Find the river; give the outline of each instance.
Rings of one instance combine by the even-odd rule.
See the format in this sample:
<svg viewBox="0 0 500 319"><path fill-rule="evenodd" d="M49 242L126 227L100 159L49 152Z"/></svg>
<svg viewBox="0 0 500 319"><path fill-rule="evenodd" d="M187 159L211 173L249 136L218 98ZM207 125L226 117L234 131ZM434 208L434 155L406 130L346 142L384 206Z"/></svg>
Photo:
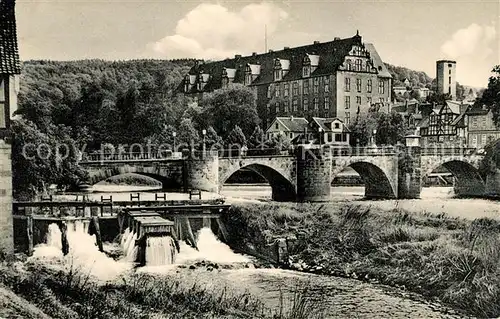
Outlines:
<svg viewBox="0 0 500 319"><path fill-rule="evenodd" d="M270 309L278 309L281 301L285 305L284 309L289 309L296 291L307 286L307 292L303 294L309 300L314 300L314 310L320 314L319 318L460 318L438 303L432 303L394 288L361 282L357 280L310 274L278 269L255 269L253 265L254 257L235 253L226 245L218 240L208 228L201 229L198 238L198 252L181 241L181 248L174 265L148 266L134 269L133 264L126 259L114 260L97 250L94 237L85 233L81 224L76 224L72 227L68 227L68 240L71 246L69 255L63 256L61 251L60 232L56 224L51 224L47 244L36 246L34 256L30 259L37 259L56 269L80 269L92 275L103 282L125 279L134 272L180 277L187 287L195 282L198 286L203 285L209 289L226 287L230 291L241 293L249 293L261 301ZM221 268L209 271L206 267L196 264L202 259L220 264ZM198 265L193 270L186 266Z"/></svg>
<svg viewBox="0 0 500 319"><path fill-rule="evenodd" d="M453 316L442 312L446 308L438 304L433 304L394 288L366 283L357 280L316 275L277 269L226 269L210 272L202 268L191 270L183 268L176 272L190 272L189 277L195 277L197 281L209 284L219 281L230 286L249 291L262 300L271 308L278 307L280 292L290 296L297 285L308 286L310 291L323 298L321 303L325 308L324 318L364 318L383 317L416 318L445 318ZM375 201L363 199L364 187L332 187L331 197L333 202L348 202L388 209L399 207L413 212L424 211L435 213L445 213L466 218L489 217L498 217L498 202L480 199L462 199L454 198L452 188L444 187L423 188L422 198L417 200L395 200ZM228 264L237 264L252 257L237 254L231 251L229 247L217 240L214 235L209 232L200 237L200 252L195 251L185 244L181 245L181 252L176 259L178 264L186 265L198 260L207 260ZM264 185L225 185L220 194L202 192L203 199L224 197L228 203L247 202L268 202L271 197L271 187ZM129 200L131 193L139 193L142 200L154 200L155 193L162 192L157 187L143 186L94 185L94 192L89 194L89 198L99 200L101 196L113 196L113 200ZM131 270L130 264L118 263L96 251L93 243L86 246L78 253L83 265L90 263L97 269L113 269L112 275ZM146 267L139 271L169 273L177 265ZM54 252L48 253L51 248L38 247L37 257L53 256ZM189 195L182 193L167 193L167 199L187 199ZM85 243L93 240L88 239L75 241ZM75 195L58 195L69 198ZM102 267L95 264L101 263Z"/></svg>
<svg viewBox="0 0 500 319"><path fill-rule="evenodd" d="M354 187L340 186L331 188L331 202L349 202L387 210L398 208L413 212L427 212L437 214L445 213L451 216L472 219L483 217L500 218L499 201L475 198L454 198L453 187L423 187L420 199L384 200L364 200L364 187ZM227 203L271 201L271 187L267 185L233 185L229 184L222 187L221 194L202 192L202 199L210 199L224 197ZM101 196L107 197L112 196L114 201L121 200L130 200L130 193L140 193L141 200L155 200L155 193L163 192L156 186L134 186L112 185L101 185L95 184L94 192L89 194L90 199L100 200ZM172 193L166 193L167 199L174 200L188 199L189 195L185 193ZM59 195L58 199L74 199L74 195Z"/></svg>

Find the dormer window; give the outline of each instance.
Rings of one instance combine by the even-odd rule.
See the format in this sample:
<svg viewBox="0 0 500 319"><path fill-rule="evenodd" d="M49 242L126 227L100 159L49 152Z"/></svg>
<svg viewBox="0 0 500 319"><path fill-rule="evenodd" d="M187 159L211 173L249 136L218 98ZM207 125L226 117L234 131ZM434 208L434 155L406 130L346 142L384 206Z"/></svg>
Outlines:
<svg viewBox="0 0 500 319"><path fill-rule="evenodd" d="M304 58L303 63L303 72L302 76L305 77L309 77L311 72L311 63L310 59L308 55L307 54Z"/></svg>
<svg viewBox="0 0 500 319"><path fill-rule="evenodd" d="M253 79L252 78L252 71L250 65L246 65L245 70L244 84L247 85L251 84Z"/></svg>
<svg viewBox="0 0 500 319"><path fill-rule="evenodd" d="M362 60L360 59L356 59L355 62L355 67L356 71L361 71L362 69Z"/></svg>
<svg viewBox="0 0 500 319"><path fill-rule="evenodd" d="M334 128L337 129L339 129L340 128L340 124L337 122L334 123Z"/></svg>
<svg viewBox="0 0 500 319"><path fill-rule="evenodd" d="M274 65L274 81L278 81L282 80L283 73L281 63L279 59L276 59Z"/></svg>

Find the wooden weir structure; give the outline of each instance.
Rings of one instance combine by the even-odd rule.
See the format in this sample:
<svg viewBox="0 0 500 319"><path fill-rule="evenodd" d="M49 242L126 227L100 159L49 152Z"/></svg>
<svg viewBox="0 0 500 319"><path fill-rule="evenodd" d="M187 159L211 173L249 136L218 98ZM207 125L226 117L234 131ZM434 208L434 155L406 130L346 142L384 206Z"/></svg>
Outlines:
<svg viewBox="0 0 500 319"><path fill-rule="evenodd" d="M35 227L41 233L40 228L48 228L49 223L56 223L61 231L62 250L64 254L68 254L71 244L67 240L67 231L68 223L79 221L84 221L88 234L96 236L96 244L99 250L103 252L103 237L112 238L124 233L127 227L137 235L137 245L143 246L148 236L160 236L167 235L173 237L176 241L184 239L194 247L196 242L191 225L191 220L195 219L200 227L210 227L217 230L217 234L225 239L228 237L224 226L218 218L229 210L230 205L224 204L224 199L204 200L167 200L163 196L162 200L144 201L135 196L129 201L114 201L110 199L102 201L77 200L71 201L22 201L13 203L13 210L17 236L22 237L17 241L22 243L28 255L32 255L34 245L40 242L46 234L40 234L35 242Z"/></svg>

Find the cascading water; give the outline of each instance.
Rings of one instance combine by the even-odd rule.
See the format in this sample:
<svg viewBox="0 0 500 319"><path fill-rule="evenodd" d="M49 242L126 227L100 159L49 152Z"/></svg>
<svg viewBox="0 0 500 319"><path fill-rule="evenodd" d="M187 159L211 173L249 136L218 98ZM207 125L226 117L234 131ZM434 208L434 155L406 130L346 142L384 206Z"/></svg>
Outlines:
<svg viewBox="0 0 500 319"><path fill-rule="evenodd" d="M122 241L122 246L125 256L125 260L130 262L134 262L136 260L138 249L135 243L137 239L137 234L133 232L131 232L129 228L127 228L123 236Z"/></svg>
<svg viewBox="0 0 500 319"><path fill-rule="evenodd" d="M84 230L84 223L81 221L67 221L67 237L70 249L68 255L63 256L61 248L61 232L57 224L49 224L46 244L39 245L35 249L33 258L52 259L60 260L64 261L65 266L73 268L92 275L97 278L103 280L111 280L115 278L131 268L131 264L116 261L109 257L104 253L98 250L95 237L87 234Z"/></svg>
<svg viewBox="0 0 500 319"><path fill-rule="evenodd" d="M180 264L198 260L205 260L220 263L226 263L249 262L249 258L240 254L234 253L229 246L219 241L210 228L203 228L199 230L197 238L198 238L197 243L198 251L185 243L181 242L180 252L177 257L176 262Z"/></svg>
<svg viewBox="0 0 500 319"><path fill-rule="evenodd" d="M176 255L176 250L175 243L172 237L168 236L164 236L160 237L151 237L147 238L146 243L146 249L145 253L146 257L146 266L152 266L169 265L174 263Z"/></svg>

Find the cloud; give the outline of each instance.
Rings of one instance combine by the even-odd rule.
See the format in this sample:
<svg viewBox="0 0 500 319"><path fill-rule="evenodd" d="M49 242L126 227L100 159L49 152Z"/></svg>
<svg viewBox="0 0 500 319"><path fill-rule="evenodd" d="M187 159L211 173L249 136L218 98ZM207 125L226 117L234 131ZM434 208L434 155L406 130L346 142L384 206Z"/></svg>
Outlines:
<svg viewBox="0 0 500 319"><path fill-rule="evenodd" d="M486 25L483 26L473 23L466 28L460 29L455 32L450 39L441 46L441 52L447 57L455 59L460 57L474 55L478 54L485 57L493 52L491 45L495 39L496 33L495 27Z"/></svg>
<svg viewBox="0 0 500 319"><path fill-rule="evenodd" d="M167 58L184 58L188 57L210 59L219 59L233 56L238 53L247 54L254 51L262 51L264 44L264 29L266 25L268 35L272 35L277 29L281 22L288 18L288 14L278 6L269 3L251 4L245 6L239 11L231 11L227 8L219 4L209 4L205 3L197 6L183 17L177 24L174 35L169 35L149 45L157 55Z"/></svg>
<svg viewBox="0 0 500 319"><path fill-rule="evenodd" d="M463 84L467 84L477 86L485 86L490 75L490 71L495 63L497 63L498 49L497 37L495 25L481 25L474 23L467 27L457 30L441 47L441 54L443 58L452 59L457 61L457 78Z"/></svg>

